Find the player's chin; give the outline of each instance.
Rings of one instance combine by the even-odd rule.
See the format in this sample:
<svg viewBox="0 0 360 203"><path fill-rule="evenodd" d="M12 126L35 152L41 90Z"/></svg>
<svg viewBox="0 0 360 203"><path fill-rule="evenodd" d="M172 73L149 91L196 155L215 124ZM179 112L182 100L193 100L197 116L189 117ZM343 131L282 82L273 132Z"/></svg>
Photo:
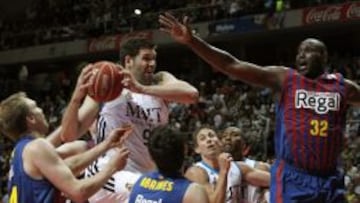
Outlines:
<svg viewBox="0 0 360 203"><path fill-rule="evenodd" d="M143 81L144 85L151 85L153 82L153 74L145 74L144 77Z"/></svg>
<svg viewBox="0 0 360 203"><path fill-rule="evenodd" d="M231 152L232 150L232 146L229 144L224 144L223 146L223 150L226 152Z"/></svg>
<svg viewBox="0 0 360 203"><path fill-rule="evenodd" d="M308 68L304 65L300 66L298 66L297 69L298 72L303 75L306 75L308 71Z"/></svg>

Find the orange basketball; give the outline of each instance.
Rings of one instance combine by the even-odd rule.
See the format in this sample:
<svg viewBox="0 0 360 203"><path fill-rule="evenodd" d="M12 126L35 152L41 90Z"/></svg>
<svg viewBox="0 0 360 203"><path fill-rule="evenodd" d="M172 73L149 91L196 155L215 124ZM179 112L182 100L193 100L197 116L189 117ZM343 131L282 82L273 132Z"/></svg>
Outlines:
<svg viewBox="0 0 360 203"><path fill-rule="evenodd" d="M94 64L94 72L95 76L94 77L94 81L93 85L89 87L89 89L88 93L95 101L99 102L103 102L110 101L116 98L121 92L123 88L123 86L121 82L123 78L123 76L119 71L119 67L114 63L107 61L99 61Z"/></svg>

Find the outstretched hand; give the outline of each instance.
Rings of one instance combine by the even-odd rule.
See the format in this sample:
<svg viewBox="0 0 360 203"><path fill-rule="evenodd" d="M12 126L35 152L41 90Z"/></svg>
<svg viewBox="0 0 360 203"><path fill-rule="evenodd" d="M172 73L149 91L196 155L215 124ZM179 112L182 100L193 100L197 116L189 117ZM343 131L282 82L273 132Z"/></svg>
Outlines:
<svg viewBox="0 0 360 203"><path fill-rule="evenodd" d="M113 149L112 150L112 157L109 163L109 164L117 170L120 170L124 168L127 162L127 159L130 152L128 148L122 144L124 143L124 142L131 133L133 129L133 125L127 124L119 128L117 128L111 131L109 136L106 140L108 143L108 147Z"/></svg>
<svg viewBox="0 0 360 203"><path fill-rule="evenodd" d="M166 13L159 16L160 30L164 32L168 33L177 41L184 44L190 42L193 36L192 32L189 26L189 20L188 16L185 16L181 22L177 19L171 14L167 12Z"/></svg>

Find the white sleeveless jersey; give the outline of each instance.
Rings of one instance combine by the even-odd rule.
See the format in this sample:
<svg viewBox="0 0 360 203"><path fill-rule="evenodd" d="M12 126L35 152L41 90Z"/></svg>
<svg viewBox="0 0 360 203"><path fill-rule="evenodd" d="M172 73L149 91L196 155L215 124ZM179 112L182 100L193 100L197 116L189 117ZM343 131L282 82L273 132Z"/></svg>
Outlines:
<svg viewBox="0 0 360 203"><path fill-rule="evenodd" d="M144 173L155 169L155 165L150 156L148 149L146 145L150 137L150 132L156 127L165 125L168 123L169 111L167 106L164 100L158 97L142 94L132 92L128 89L124 89L119 97L112 101L105 103L101 110L98 122L95 142L98 143L103 141L113 129L120 127L126 124L130 124L133 125L133 132L126 140L125 144L130 151L129 158L125 170L137 173ZM103 157L99 158L97 167L101 167L104 163L106 163L113 152L111 150Z"/></svg>
<svg viewBox="0 0 360 203"><path fill-rule="evenodd" d="M244 195L244 199L246 199L248 203L256 203L261 202L261 189L262 188L247 184L245 186L244 184L245 190ZM256 164L256 161L254 160L248 159L246 158L244 162L245 162L245 164L253 168L255 168Z"/></svg>
<svg viewBox="0 0 360 203"><path fill-rule="evenodd" d="M225 203L243 203L241 187L242 180L241 171L239 165L235 162L231 162L231 165L228 173L227 180L226 199ZM196 164L194 165L203 169L207 172L209 178L209 182L215 189L218 179L218 171L214 169L204 162L202 161L195 163Z"/></svg>

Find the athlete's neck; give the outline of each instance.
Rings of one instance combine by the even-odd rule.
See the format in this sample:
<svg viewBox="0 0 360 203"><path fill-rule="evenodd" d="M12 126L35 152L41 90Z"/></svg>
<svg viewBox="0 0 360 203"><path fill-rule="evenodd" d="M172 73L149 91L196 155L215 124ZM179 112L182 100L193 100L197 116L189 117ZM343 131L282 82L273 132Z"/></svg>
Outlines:
<svg viewBox="0 0 360 203"><path fill-rule="evenodd" d="M212 168L216 170L219 170L219 166L218 161L216 158L210 158L203 156L202 157L202 161Z"/></svg>

